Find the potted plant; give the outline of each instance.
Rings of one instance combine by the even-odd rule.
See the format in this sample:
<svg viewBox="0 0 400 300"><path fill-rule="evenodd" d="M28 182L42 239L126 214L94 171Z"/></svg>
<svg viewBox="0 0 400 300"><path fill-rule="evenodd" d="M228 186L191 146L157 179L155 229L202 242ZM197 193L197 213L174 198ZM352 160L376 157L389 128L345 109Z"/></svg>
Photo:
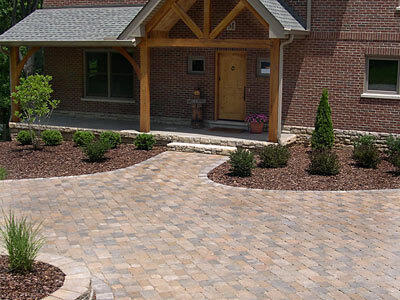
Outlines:
<svg viewBox="0 0 400 300"><path fill-rule="evenodd" d="M267 119L266 115L262 114L250 114L248 117L247 115L246 122L249 124L250 132L256 134L260 134L263 132L266 121L267 123Z"/></svg>

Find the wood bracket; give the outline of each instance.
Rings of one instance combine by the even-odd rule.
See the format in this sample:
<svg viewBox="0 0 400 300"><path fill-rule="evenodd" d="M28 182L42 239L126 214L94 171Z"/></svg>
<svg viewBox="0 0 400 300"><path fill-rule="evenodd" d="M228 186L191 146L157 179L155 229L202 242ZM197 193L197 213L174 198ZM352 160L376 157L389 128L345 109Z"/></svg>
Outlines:
<svg viewBox="0 0 400 300"><path fill-rule="evenodd" d="M113 49L117 51L127 59L132 66L135 71L136 74L139 79L141 78L141 73L140 68L136 61L134 59L125 48L119 47L113 47Z"/></svg>

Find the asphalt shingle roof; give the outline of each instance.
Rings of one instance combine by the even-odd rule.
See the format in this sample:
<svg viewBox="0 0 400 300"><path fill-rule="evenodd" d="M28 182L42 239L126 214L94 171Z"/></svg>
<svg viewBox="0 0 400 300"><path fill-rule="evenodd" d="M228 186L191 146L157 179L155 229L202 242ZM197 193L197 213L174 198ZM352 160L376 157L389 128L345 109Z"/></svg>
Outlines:
<svg viewBox="0 0 400 300"><path fill-rule="evenodd" d="M292 30L297 30L304 31L305 29L301 23L277 0L259 0L266 8L282 25L285 29Z"/></svg>
<svg viewBox="0 0 400 300"><path fill-rule="evenodd" d="M41 9L36 11L10 29L0 36L0 43L3 41L43 41L47 42L64 41L100 41L112 39L116 39L129 24L137 14L141 10L142 6L130 6L126 7L69 8L49 9Z"/></svg>

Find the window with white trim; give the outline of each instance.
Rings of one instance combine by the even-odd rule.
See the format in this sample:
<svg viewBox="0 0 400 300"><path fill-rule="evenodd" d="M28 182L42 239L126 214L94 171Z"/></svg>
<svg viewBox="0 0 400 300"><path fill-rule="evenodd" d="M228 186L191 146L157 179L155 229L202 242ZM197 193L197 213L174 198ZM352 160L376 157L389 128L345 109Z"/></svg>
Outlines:
<svg viewBox="0 0 400 300"><path fill-rule="evenodd" d="M368 58L367 60L366 93L387 94L400 94L399 87L399 75L400 59L382 58Z"/></svg>
<svg viewBox="0 0 400 300"><path fill-rule="evenodd" d="M119 99L132 100L133 96L133 67L122 55L116 52L108 51L85 51L85 98L114 99L118 100Z"/></svg>

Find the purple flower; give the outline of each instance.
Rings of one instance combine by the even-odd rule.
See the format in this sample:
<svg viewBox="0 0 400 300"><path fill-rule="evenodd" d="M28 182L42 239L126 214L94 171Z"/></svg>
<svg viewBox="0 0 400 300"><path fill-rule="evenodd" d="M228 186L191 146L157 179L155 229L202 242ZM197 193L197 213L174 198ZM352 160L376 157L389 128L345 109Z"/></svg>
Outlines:
<svg viewBox="0 0 400 300"><path fill-rule="evenodd" d="M247 116L245 121L248 123L266 123L268 119L266 115L262 114L251 114Z"/></svg>

